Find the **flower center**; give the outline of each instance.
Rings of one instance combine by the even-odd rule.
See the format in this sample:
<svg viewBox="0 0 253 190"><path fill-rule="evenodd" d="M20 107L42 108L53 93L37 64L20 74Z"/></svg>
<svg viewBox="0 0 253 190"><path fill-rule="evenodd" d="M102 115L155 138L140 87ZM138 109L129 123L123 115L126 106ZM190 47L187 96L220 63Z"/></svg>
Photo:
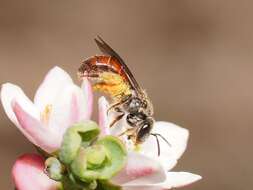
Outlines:
<svg viewBox="0 0 253 190"><path fill-rule="evenodd" d="M47 104L41 114L41 120L44 124L48 124L51 111L52 111L52 105L51 104Z"/></svg>

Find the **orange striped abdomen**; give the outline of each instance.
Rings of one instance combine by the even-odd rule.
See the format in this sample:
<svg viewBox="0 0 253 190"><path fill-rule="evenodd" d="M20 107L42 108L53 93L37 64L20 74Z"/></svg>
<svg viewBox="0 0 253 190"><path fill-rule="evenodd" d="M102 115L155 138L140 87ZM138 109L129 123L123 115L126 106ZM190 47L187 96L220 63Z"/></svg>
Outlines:
<svg viewBox="0 0 253 190"><path fill-rule="evenodd" d="M121 66L115 58L108 56L103 56L105 55L101 56L95 56L85 60L79 69L79 73L81 77L86 77L90 78L93 82L93 89L107 94L115 98L119 98L123 96L131 94L131 90L129 81Z"/></svg>

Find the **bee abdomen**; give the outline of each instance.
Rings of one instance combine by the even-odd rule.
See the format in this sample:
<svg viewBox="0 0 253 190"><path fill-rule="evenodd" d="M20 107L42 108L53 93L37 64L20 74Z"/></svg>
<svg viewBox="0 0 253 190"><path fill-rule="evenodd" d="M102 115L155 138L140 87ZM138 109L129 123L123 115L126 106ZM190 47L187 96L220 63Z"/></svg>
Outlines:
<svg viewBox="0 0 253 190"><path fill-rule="evenodd" d="M117 74L112 73L108 72L104 72L99 75L99 79L97 80L95 80L95 82L93 85L93 89L107 94L114 98L120 98L125 96L131 94L131 91L129 86L122 78L122 77Z"/></svg>

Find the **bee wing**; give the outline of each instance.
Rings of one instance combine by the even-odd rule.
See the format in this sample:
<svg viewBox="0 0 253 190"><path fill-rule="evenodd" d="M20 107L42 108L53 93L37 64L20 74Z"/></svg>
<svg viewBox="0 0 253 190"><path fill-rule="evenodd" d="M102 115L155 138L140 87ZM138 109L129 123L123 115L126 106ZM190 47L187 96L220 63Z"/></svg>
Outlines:
<svg viewBox="0 0 253 190"><path fill-rule="evenodd" d="M131 84L132 87L140 94L142 94L142 91L140 87L130 70L125 63L121 57L99 36L98 35L96 40L96 38L94 39L97 45L101 52L105 54L113 57L118 60L119 65L120 64L128 79Z"/></svg>

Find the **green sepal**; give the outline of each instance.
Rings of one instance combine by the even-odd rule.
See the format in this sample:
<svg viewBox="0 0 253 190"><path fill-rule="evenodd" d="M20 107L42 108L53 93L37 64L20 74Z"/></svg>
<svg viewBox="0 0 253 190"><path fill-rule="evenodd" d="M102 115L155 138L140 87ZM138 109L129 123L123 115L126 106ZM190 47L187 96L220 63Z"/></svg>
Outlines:
<svg viewBox="0 0 253 190"><path fill-rule="evenodd" d="M64 176L64 178L62 180L62 184L63 190L83 190L83 186L79 184L74 180L72 179L74 179L72 175L70 173L70 176Z"/></svg>
<svg viewBox="0 0 253 190"><path fill-rule="evenodd" d="M96 144L101 145L103 145L106 151L107 159L108 160L103 168L104 169L98 169L98 172L100 172L99 180L108 180L111 178L121 170L125 166L127 158L127 151L124 144L123 144L121 140L120 141L117 137L111 136L106 136L98 140Z"/></svg>
<svg viewBox="0 0 253 190"><path fill-rule="evenodd" d="M83 179L82 178L83 174L86 170L87 166L87 159L86 157L85 150L84 148L80 148L79 151L78 155L77 155L73 161L70 166L72 173L83 181L87 181Z"/></svg>
<svg viewBox="0 0 253 190"><path fill-rule="evenodd" d="M95 180L88 183L83 182L78 179L73 176L75 175L70 174L65 176L64 177L61 184L62 184L62 190L96 190L97 188L97 181L95 181Z"/></svg>
<svg viewBox="0 0 253 190"><path fill-rule="evenodd" d="M120 190L123 189L119 186L113 184L108 181L107 181L102 180L98 181L96 190Z"/></svg>

